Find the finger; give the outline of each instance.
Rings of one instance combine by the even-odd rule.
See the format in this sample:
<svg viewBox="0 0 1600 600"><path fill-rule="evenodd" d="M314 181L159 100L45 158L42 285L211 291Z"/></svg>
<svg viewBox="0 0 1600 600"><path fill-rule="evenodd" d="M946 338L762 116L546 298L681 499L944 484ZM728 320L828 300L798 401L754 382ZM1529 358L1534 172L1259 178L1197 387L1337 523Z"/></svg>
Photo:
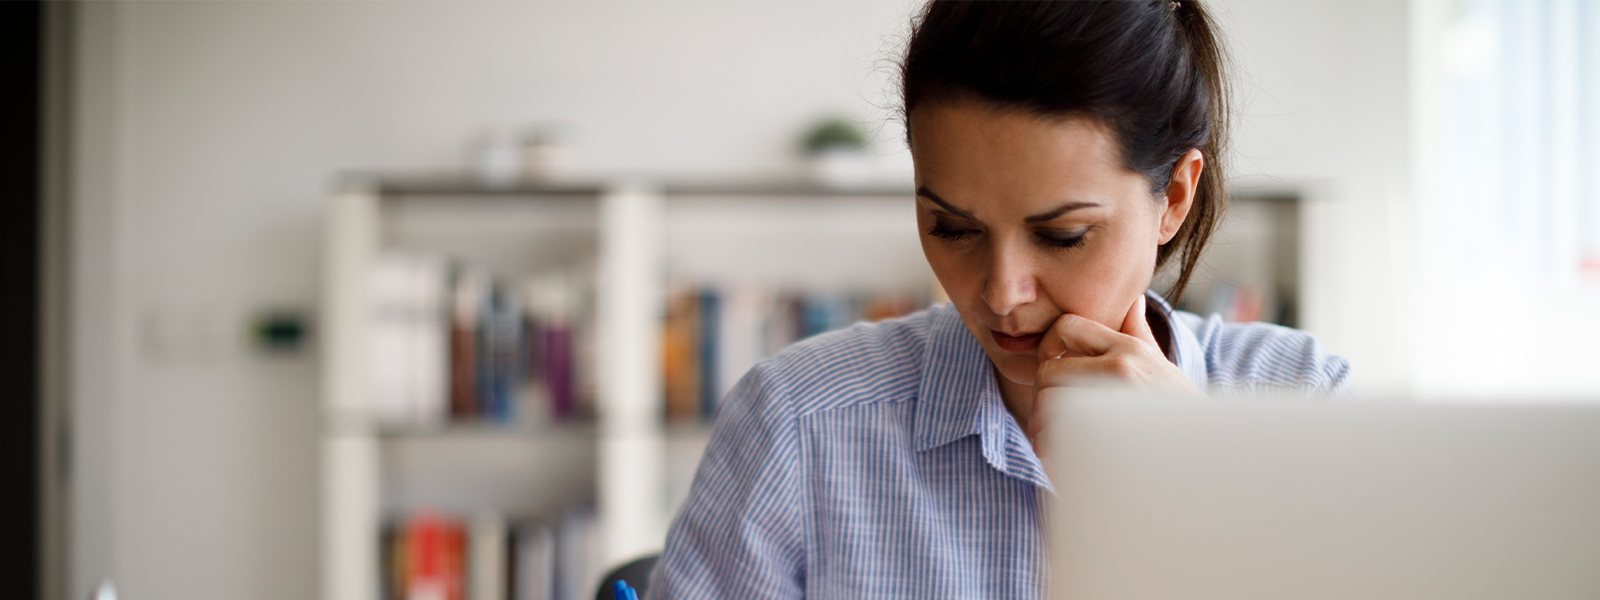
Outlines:
<svg viewBox="0 0 1600 600"><path fill-rule="evenodd" d="M1140 294L1129 310L1120 329L1121 333L1135 337L1149 344L1156 349L1160 347L1150 327L1147 316L1147 300L1145 294Z"/></svg>
<svg viewBox="0 0 1600 600"><path fill-rule="evenodd" d="M1069 357L1043 361L1036 371L1033 391L1037 410L1039 392L1047 388L1088 388L1129 386L1204 396L1203 392L1176 366L1162 359L1150 359L1135 353L1114 353L1092 357Z"/></svg>
<svg viewBox="0 0 1600 600"><path fill-rule="evenodd" d="M1045 389L1100 387L1115 384L1117 368L1111 355L1089 357L1068 357L1042 361L1037 371L1025 434L1038 450L1040 441L1040 433L1046 430L1049 398L1041 393Z"/></svg>
<svg viewBox="0 0 1600 600"><path fill-rule="evenodd" d="M1125 355L1107 354L1096 356L1072 356L1042 361L1036 371L1034 389L1035 395L1044 388L1065 387L1096 387L1131 383L1139 379L1141 374L1134 360Z"/></svg>
<svg viewBox="0 0 1600 600"><path fill-rule="evenodd" d="M1067 356L1096 356L1110 352L1124 338L1123 334L1092 320L1068 313L1061 316L1046 333L1041 340L1039 357L1045 360Z"/></svg>

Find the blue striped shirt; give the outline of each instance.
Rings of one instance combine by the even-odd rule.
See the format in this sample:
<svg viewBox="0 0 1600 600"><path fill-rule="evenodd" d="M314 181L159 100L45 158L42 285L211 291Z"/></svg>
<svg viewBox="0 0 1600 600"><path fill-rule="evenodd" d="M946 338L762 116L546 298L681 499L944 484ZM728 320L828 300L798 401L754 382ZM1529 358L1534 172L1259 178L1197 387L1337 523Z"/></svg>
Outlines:
<svg viewBox="0 0 1600 600"><path fill-rule="evenodd" d="M1004 406L989 360L948 304L892 321L859 325L804 341L753 368L726 398L685 505L673 523L662 556L648 584L648 598L841 598L1037 598L1042 594L1046 565L1040 491L1053 489L1026 436ZM1326 394L1344 387L1349 366L1303 332L1266 324L1235 324L1175 311L1152 293L1148 295L1172 324L1171 358L1200 388L1217 395L1289 387Z"/></svg>

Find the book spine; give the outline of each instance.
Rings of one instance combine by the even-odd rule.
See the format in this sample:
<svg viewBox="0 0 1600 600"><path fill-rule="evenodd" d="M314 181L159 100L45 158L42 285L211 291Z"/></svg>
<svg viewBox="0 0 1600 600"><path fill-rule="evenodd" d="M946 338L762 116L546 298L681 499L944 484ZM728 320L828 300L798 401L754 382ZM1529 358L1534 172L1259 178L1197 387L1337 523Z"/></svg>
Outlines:
<svg viewBox="0 0 1600 600"><path fill-rule="evenodd" d="M495 363L496 342L495 315L499 301L498 285L491 281L486 283L478 318L478 327L477 354L475 363L476 393L474 404L474 416L480 419L489 420L493 418L493 405L496 392L495 388L496 382Z"/></svg>
<svg viewBox="0 0 1600 600"><path fill-rule="evenodd" d="M763 312L763 295L760 291L747 286L737 286L723 289L722 323L718 328L718 376L716 398L719 403L741 378L760 358L763 331L760 316ZM718 407L711 406L713 415Z"/></svg>
<svg viewBox="0 0 1600 600"><path fill-rule="evenodd" d="M411 335L413 352L409 383L414 389L409 420L420 427L435 427L441 425L449 413L449 347L450 333L448 303L448 264L441 256L419 256L412 284L412 294L415 299L414 313L411 317Z"/></svg>
<svg viewBox="0 0 1600 600"><path fill-rule="evenodd" d="M701 290L699 297L698 337L700 349L698 359L700 388L696 414L699 418L708 421L714 417L718 399L720 379L718 375L719 359L719 326L723 317L721 297L715 288L708 287Z"/></svg>
<svg viewBox="0 0 1600 600"><path fill-rule="evenodd" d="M406 543L405 575L402 588L406 600L452 600L449 596L450 584L448 580L446 526L441 520L428 514L420 514L413 517L406 528Z"/></svg>
<svg viewBox="0 0 1600 600"><path fill-rule="evenodd" d="M549 527L542 524L535 524L519 528L516 536L514 561L516 565L513 596L514 600L551 600L554 592L555 546L553 535Z"/></svg>
<svg viewBox="0 0 1600 600"><path fill-rule="evenodd" d="M384 424L391 426L404 424L406 401L406 359L407 329L405 321L406 303L406 279L409 266L408 257L392 253L387 253L379 257L374 267L370 284L373 310L371 331L370 396L369 402L377 419Z"/></svg>
<svg viewBox="0 0 1600 600"><path fill-rule="evenodd" d="M478 389L479 339L483 276L471 267L459 265L454 270L452 278L451 378L450 415L455 420L467 420L476 416Z"/></svg>
<svg viewBox="0 0 1600 600"><path fill-rule="evenodd" d="M927 294L816 294L774 293L747 287L707 288L683 289L669 295L663 326L662 356L664 412L668 420L713 419L722 398L752 366L802 338L845 327L862 320L879 320L901 316L928 306Z"/></svg>
<svg viewBox="0 0 1600 600"><path fill-rule="evenodd" d="M468 569L470 573L469 600L507 600L509 585L509 576L507 570L508 559L506 555L508 531L505 517L489 510L473 515L469 535Z"/></svg>
<svg viewBox="0 0 1600 600"><path fill-rule="evenodd" d="M510 423L513 416L514 396L522 378L522 361L520 357L521 340L520 313L520 304L515 295L504 289L497 289L491 314L490 352L487 357L490 364L491 378L490 395L485 418L502 423Z"/></svg>
<svg viewBox="0 0 1600 600"><path fill-rule="evenodd" d="M701 382L699 365L700 353L699 301L696 295L691 292L680 292L670 296L663 338L663 353L665 416L670 420L683 420L693 418L698 412Z"/></svg>
<svg viewBox="0 0 1600 600"><path fill-rule="evenodd" d="M573 342L571 329L564 325L553 325L545 330L545 362L544 367L546 383L551 401L552 414L558 420L567 420L576 416L577 406L573 373Z"/></svg>

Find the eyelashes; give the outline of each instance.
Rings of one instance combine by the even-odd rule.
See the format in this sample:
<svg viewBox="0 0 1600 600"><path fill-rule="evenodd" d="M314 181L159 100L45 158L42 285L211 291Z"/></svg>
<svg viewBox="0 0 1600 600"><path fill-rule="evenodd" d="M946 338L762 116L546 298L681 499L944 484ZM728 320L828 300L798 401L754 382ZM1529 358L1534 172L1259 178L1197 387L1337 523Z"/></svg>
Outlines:
<svg viewBox="0 0 1600 600"><path fill-rule="evenodd" d="M969 237L977 233L975 229L956 227L939 220L927 230L928 235L933 237L950 241L958 241Z"/></svg>
<svg viewBox="0 0 1600 600"><path fill-rule="evenodd" d="M1035 236L1044 246L1055 248L1070 248L1078 246L1083 243L1088 232L1088 227L1076 230L1065 231L1057 230L1035 230Z"/></svg>
<svg viewBox="0 0 1600 600"><path fill-rule="evenodd" d="M1072 248L1082 245L1091 227L1084 227L1071 230L1047 229L1036 229L1033 236L1037 243L1047 248ZM956 242L967 240L980 234L980 230L955 224L942 219L936 219L935 223L926 232L929 236L947 241Z"/></svg>

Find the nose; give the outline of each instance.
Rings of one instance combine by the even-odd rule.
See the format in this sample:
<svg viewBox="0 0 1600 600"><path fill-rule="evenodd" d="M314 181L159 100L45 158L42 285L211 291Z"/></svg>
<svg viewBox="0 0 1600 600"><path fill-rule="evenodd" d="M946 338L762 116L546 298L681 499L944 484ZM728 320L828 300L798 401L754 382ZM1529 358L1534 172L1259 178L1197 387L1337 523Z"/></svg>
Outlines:
<svg viewBox="0 0 1600 600"><path fill-rule="evenodd" d="M1017 307L1033 302L1037 297L1037 279L1034 267L1026 251L1013 244L1003 242L994 245L984 290L984 299L989 308L997 315L1006 316Z"/></svg>

